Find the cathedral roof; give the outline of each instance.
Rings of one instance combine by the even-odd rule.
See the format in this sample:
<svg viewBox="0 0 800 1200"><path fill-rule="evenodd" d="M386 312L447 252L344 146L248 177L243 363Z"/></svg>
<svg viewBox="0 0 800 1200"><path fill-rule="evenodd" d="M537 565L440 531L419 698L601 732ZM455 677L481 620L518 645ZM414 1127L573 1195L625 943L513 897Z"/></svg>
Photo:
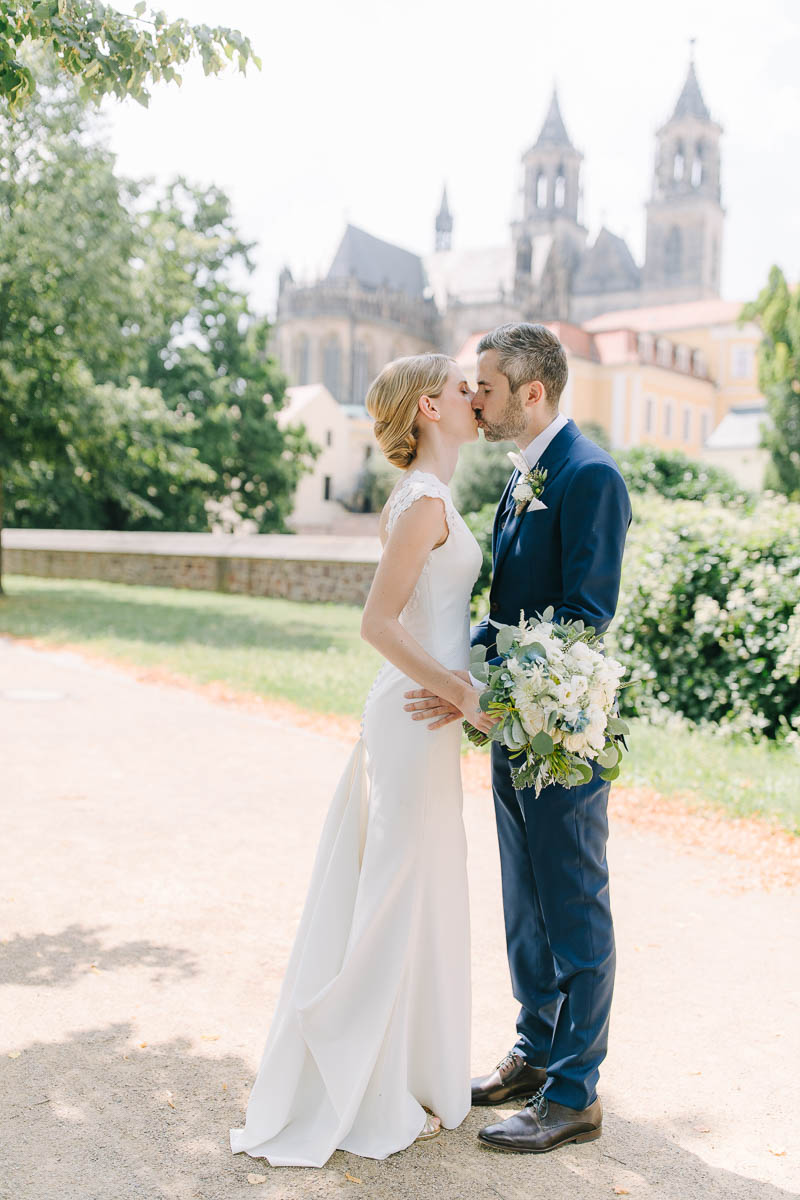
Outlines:
<svg viewBox="0 0 800 1200"><path fill-rule="evenodd" d="M426 273L437 305L442 312L448 307L448 298L455 296L462 302L473 303L495 299L501 290L510 296L514 286L514 251L510 241L506 246L435 252L425 258Z"/></svg>
<svg viewBox="0 0 800 1200"><path fill-rule="evenodd" d="M365 288L376 290L383 287L404 293L413 298L422 298L426 284L423 264L420 257L393 244L377 238L354 226L348 224L327 276L327 280L342 280L354 278Z"/></svg>
<svg viewBox="0 0 800 1200"><path fill-rule="evenodd" d="M561 146L573 148L565 127L560 108L556 89L554 88L549 108L543 125L535 145L536 149L543 146Z"/></svg>
<svg viewBox="0 0 800 1200"><path fill-rule="evenodd" d="M696 73L694 61L692 58L689 65L686 79L671 118L672 122L688 116L703 120L710 120L710 113L702 95Z"/></svg>
<svg viewBox="0 0 800 1200"><path fill-rule="evenodd" d="M626 291L640 287L641 277L640 270L624 240L603 227L592 246L584 252L573 282L573 292L578 295Z"/></svg>

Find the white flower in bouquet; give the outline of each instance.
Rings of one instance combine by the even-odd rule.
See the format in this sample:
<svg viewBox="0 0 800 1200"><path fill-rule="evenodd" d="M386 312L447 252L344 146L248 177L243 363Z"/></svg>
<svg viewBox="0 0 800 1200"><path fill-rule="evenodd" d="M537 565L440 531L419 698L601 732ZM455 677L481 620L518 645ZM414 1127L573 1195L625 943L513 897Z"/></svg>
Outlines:
<svg viewBox="0 0 800 1200"><path fill-rule="evenodd" d="M551 608L535 619L526 621L523 613L517 626L499 626L496 642L502 664L490 668L485 662L485 647L474 648L471 670L488 685L481 698L481 707L498 720L488 736L467 725L468 736L479 745L491 739L502 743L512 759L522 759L521 765L512 767L512 780L517 788L534 787L538 795L547 784L557 783L569 788L591 781L594 761L598 763L602 779L616 779L628 726L615 715L616 699L624 669L620 663L603 655L601 639L579 621L553 622Z"/></svg>

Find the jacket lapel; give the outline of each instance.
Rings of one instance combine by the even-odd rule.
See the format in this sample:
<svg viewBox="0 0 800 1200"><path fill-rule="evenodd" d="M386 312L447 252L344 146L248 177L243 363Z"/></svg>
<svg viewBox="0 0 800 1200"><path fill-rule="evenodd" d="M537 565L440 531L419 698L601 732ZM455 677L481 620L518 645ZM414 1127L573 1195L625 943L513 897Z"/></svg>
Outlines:
<svg viewBox="0 0 800 1200"><path fill-rule="evenodd" d="M546 505L548 489L553 479L568 460L571 446L579 435L579 431L573 420L569 420L546 448L538 461L537 465L548 471L541 498ZM503 528L497 541L494 565L494 575L496 576L516 538L527 511L525 508L521 514L510 517Z"/></svg>
<svg viewBox="0 0 800 1200"><path fill-rule="evenodd" d="M503 518L509 503L511 489L515 486L519 473L515 468L511 474L505 488L495 514L492 533L492 553L494 562L497 551L499 541L502 536L505 525Z"/></svg>

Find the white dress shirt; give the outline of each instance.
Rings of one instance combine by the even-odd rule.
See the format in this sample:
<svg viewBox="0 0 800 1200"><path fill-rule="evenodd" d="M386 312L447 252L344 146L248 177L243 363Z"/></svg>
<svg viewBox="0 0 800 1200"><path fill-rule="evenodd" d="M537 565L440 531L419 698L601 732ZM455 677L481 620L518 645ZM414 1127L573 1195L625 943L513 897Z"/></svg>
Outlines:
<svg viewBox="0 0 800 1200"><path fill-rule="evenodd" d="M568 419L564 414L559 412L549 425L536 436L521 452L526 461L531 468L535 466L548 446L564 426L568 423ZM485 686L470 673L470 678L473 686L481 688Z"/></svg>

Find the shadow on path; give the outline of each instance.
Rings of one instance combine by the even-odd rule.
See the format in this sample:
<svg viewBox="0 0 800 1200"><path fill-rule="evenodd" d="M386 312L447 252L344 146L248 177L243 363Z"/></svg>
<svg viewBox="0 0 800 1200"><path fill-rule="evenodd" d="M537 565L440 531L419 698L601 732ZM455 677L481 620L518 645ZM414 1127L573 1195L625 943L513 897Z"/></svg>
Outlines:
<svg viewBox="0 0 800 1200"><path fill-rule="evenodd" d="M338 1196L346 1192L366 1200L532 1200L604 1200L621 1186L634 1198L653 1197L674 1200L783 1200L793 1193L709 1165L674 1142L661 1124L630 1122L607 1113L604 1138L588 1146L566 1148L545 1156L505 1155L482 1147L474 1138L479 1127L496 1116L494 1110L474 1110L460 1129L379 1163L338 1152L323 1169L270 1168L267 1162L229 1154L228 1127L240 1125L252 1077L250 1067L238 1056L225 1053L220 1042L203 1054L185 1037L139 1049L132 1025L122 1023L75 1034L58 1043L33 1042L12 1062L0 1059L0 1126L5 1146L0 1196L28 1200L224 1200L265 1197L277 1200ZM251 1172L268 1178L256 1189L246 1181Z"/></svg>
<svg viewBox="0 0 800 1200"><path fill-rule="evenodd" d="M94 965L102 971L131 966L150 968L153 983L172 977L186 977L196 973L195 961L189 952L181 948L156 944L142 940L129 942L108 948L99 940L104 928L92 930L74 923L57 934L16 935L0 946L0 980L4 984L36 986L69 986Z"/></svg>

